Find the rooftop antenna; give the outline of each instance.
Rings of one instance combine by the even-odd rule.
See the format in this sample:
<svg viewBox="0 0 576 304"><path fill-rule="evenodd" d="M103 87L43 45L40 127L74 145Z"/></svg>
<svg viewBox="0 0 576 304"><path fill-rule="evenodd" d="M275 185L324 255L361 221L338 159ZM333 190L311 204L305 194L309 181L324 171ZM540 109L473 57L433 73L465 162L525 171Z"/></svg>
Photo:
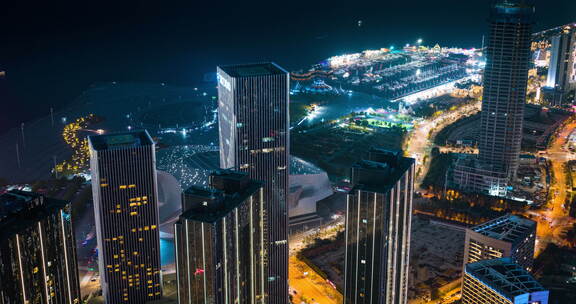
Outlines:
<svg viewBox="0 0 576 304"><path fill-rule="evenodd" d="M24 123L21 123L21 131L23 146L24 149L25 147L25 138L24 127Z"/></svg>
<svg viewBox="0 0 576 304"><path fill-rule="evenodd" d="M19 147L18 143L16 143L16 149L17 163L19 169L21 166L20 158Z"/></svg>
<svg viewBox="0 0 576 304"><path fill-rule="evenodd" d="M54 126L54 114L53 107L50 108L51 122L53 128Z"/></svg>

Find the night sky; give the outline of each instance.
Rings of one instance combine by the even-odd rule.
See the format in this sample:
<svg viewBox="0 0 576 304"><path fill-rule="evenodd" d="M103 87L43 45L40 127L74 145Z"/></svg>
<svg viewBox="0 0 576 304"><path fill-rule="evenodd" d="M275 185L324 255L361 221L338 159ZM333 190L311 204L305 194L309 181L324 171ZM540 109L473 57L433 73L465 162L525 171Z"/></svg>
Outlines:
<svg viewBox="0 0 576 304"><path fill-rule="evenodd" d="M7 78L0 81L0 133L25 121L47 115L50 107L60 108L70 102L92 83L102 81L150 81L190 85L201 82L205 73L215 71L215 65L224 64L272 60L291 70L303 68L330 56L366 49L406 44L423 37L424 43L466 47L479 47L486 27L489 0L327 1L269 1L262 3L251 1L122 1L100 1L43 1L38 3L19 1L5 1L0 8L0 70L7 71ZM538 30L576 21L576 0L537 0ZM358 20L362 20L362 27L358 27Z"/></svg>

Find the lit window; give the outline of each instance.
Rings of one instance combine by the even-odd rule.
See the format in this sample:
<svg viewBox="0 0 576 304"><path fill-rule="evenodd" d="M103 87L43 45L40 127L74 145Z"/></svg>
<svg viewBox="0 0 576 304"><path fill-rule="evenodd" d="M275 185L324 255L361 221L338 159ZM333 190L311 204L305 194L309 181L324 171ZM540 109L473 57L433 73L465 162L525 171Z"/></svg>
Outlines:
<svg viewBox="0 0 576 304"><path fill-rule="evenodd" d="M128 187L125 185L120 185L119 188L121 189L125 189Z"/></svg>
<svg viewBox="0 0 576 304"><path fill-rule="evenodd" d="M271 142L275 140L273 137L265 137L261 139L263 140L261 141L266 142Z"/></svg>

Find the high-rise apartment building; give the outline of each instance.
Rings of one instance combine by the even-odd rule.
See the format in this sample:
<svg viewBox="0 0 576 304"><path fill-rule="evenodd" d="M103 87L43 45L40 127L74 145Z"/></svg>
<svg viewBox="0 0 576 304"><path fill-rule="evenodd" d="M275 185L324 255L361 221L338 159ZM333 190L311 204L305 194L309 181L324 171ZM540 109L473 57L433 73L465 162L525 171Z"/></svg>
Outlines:
<svg viewBox="0 0 576 304"><path fill-rule="evenodd" d="M266 303L281 304L288 303L288 208L287 210L289 163L289 73L273 63L262 63L219 67L217 72L219 101L218 111L219 115L220 162L222 169L234 169L247 172L252 179L263 181L263 207L262 218L265 239L264 258Z"/></svg>
<svg viewBox="0 0 576 304"><path fill-rule="evenodd" d="M13 190L0 196L0 303L4 304L13 303L61 304L80 303L81 299L76 256L74 231L71 216L71 206L68 202L47 198L39 194L23 191Z"/></svg>
<svg viewBox="0 0 576 304"><path fill-rule="evenodd" d="M508 184L511 179L515 178L518 166L523 128L523 119L526 96L530 53L531 38L535 7L532 0L498 0L491 7L488 44L485 51L487 63L484 72L483 84L484 88L483 93L479 142L479 157L469 157L459 159L454 169L454 183L460 188L467 191L483 192L499 196L505 195Z"/></svg>
<svg viewBox="0 0 576 304"><path fill-rule="evenodd" d="M548 304L549 291L545 290L527 271L520 266L514 263L511 258L502 258L498 259L484 260L466 265L464 273L461 303L466 304Z"/></svg>
<svg viewBox="0 0 576 304"><path fill-rule="evenodd" d="M482 260L506 257L510 257L513 261L527 270L531 271L533 267L537 222L515 215L506 215L476 226L466 229L464 260L464 265Z"/></svg>
<svg viewBox="0 0 576 304"><path fill-rule="evenodd" d="M484 73L483 84L484 88L483 93L479 147L479 160L491 166L493 170L506 173L509 178L514 178L518 166L522 134L523 118L527 86L532 28L534 21L534 7L531 0L504 0L496 3L491 10L489 39L486 51L487 62Z"/></svg>
<svg viewBox="0 0 576 304"><path fill-rule="evenodd" d="M263 269L258 267L261 263L263 244L256 228L259 219L253 216L261 205L262 183L249 179L247 173L243 173L225 170L213 173L210 177L210 188L192 186L183 193L183 213L175 226L176 259L178 284L178 298L180 304L217 304L234 303L241 304L262 303L263 298L264 278Z"/></svg>
<svg viewBox="0 0 576 304"><path fill-rule="evenodd" d="M162 295L160 255L159 216L157 201L158 195L155 156L155 143L146 131L131 132L93 136L89 136L90 160L92 179L92 187L95 213L100 277L102 290L106 303L144 303L148 301L160 299Z"/></svg>
<svg viewBox="0 0 576 304"><path fill-rule="evenodd" d="M402 157L401 152L378 149L371 149L367 160L355 164L352 169L352 181L354 187L347 196L345 269L344 303L349 304L398 304L407 303L409 268L411 220L415 161L410 158Z"/></svg>

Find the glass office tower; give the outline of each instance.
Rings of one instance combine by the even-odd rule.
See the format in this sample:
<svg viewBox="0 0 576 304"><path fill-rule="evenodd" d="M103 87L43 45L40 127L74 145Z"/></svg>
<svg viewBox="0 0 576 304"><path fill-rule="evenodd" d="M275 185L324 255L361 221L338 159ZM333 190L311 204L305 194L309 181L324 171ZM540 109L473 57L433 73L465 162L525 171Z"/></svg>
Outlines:
<svg viewBox="0 0 576 304"><path fill-rule="evenodd" d="M409 268L411 224L414 175L415 165L414 159L403 157L400 151L390 151L379 149L371 149L368 159L355 164L352 169L352 181L354 187L347 196L345 268L344 304L371 304L375 303L398 304L407 303Z"/></svg>
<svg viewBox="0 0 576 304"><path fill-rule="evenodd" d="M259 302L262 298L263 283L261 269L258 268L262 243L255 227L258 219L253 217L254 212L260 205L262 183L249 179L247 174L227 170L213 173L210 177L210 188L192 186L183 193L183 212L175 226L176 260L178 284L178 298L180 304L223 304L227 303L248 304Z"/></svg>
<svg viewBox="0 0 576 304"><path fill-rule="evenodd" d="M265 270L265 303L281 304L288 302L288 212L287 207L289 164L289 73L273 63L264 63L218 67L218 74L220 157L221 169L234 169L248 173L251 179L264 181L262 211L255 215L261 217L262 227L258 227L264 236L264 257L262 266Z"/></svg>

